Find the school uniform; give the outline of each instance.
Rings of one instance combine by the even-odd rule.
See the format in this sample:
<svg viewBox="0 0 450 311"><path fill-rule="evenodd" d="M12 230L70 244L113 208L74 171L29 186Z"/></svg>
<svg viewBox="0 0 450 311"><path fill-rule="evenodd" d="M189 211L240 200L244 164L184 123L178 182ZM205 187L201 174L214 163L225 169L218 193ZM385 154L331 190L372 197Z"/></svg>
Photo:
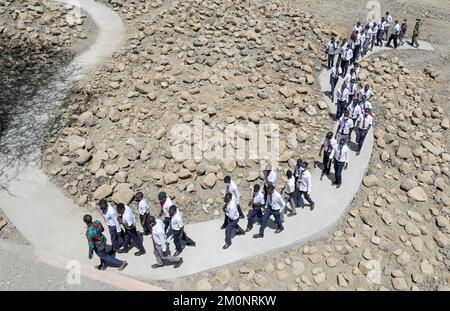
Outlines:
<svg viewBox="0 0 450 311"><path fill-rule="evenodd" d="M152 238L154 249L154 254L158 265L163 265L167 263L170 264L175 264L180 262L183 258L170 255L170 251L168 246L165 225L163 221L159 219L156 219L156 224L152 228Z"/></svg>
<svg viewBox="0 0 450 311"><path fill-rule="evenodd" d="M335 65L334 67L331 68L330 75L330 83L331 89L330 93L331 97L331 100L334 101L334 97L335 89L339 79L339 74L338 70Z"/></svg>
<svg viewBox="0 0 450 311"><path fill-rule="evenodd" d="M371 96L373 96L374 93L373 92L371 89L368 89L366 92L365 88L363 88L359 91L358 95L360 100L361 100L363 96L366 96L366 100L369 100Z"/></svg>
<svg viewBox="0 0 450 311"><path fill-rule="evenodd" d="M236 199L233 196L230 201L226 204L225 209L225 213L228 219L227 225L225 229L225 243L226 245L230 245L232 244L231 240L233 236L233 234L237 231L242 234L244 231L238 224L240 218L239 216L239 212L238 212Z"/></svg>
<svg viewBox="0 0 450 311"><path fill-rule="evenodd" d="M336 144L333 149L330 155L330 159L334 161L335 180L335 184L340 185L342 182L342 172L345 166L345 164L349 162L349 149L347 145L344 145Z"/></svg>
<svg viewBox="0 0 450 311"><path fill-rule="evenodd" d="M274 190L272 194L267 196L266 207L265 213L264 213L263 217L259 231L259 236L264 236L264 231L267 225L269 218L273 215L277 224L279 230L284 230L281 217L281 212L284 208L286 204L285 200L282 197L278 192Z"/></svg>
<svg viewBox="0 0 450 311"><path fill-rule="evenodd" d="M336 103L336 111L335 120L337 120L341 117L345 110L347 105L349 95L349 91L346 87L343 91L342 88L339 88L336 95L337 100Z"/></svg>
<svg viewBox="0 0 450 311"><path fill-rule="evenodd" d="M263 216L262 208L265 204L264 197L263 193L260 191L256 193L252 191L252 209L249 214L248 219L247 229L248 231L252 229L255 221L255 217L259 217L261 220Z"/></svg>
<svg viewBox="0 0 450 311"><path fill-rule="evenodd" d="M384 31L386 39L387 40L388 38L388 33L391 26L392 28L393 22L393 17L391 15L387 15L389 16L386 16L385 23L386 24L385 27Z"/></svg>
<svg viewBox="0 0 450 311"><path fill-rule="evenodd" d="M275 187L276 185L277 175L275 171L273 170L271 170L267 176L265 180L263 191L264 193L264 200L267 201L267 187L270 183L271 184Z"/></svg>
<svg viewBox="0 0 450 311"><path fill-rule="evenodd" d="M119 222L118 219L116 210L112 207L110 203L107 203L107 207L105 211L103 212L103 216L106 224L108 227L110 235L111 240L111 244L113 252L115 252L120 248L119 241L119 236L121 232L121 227Z"/></svg>
<svg viewBox="0 0 450 311"><path fill-rule="evenodd" d="M138 210L139 214L140 222L143 228L145 234L150 234L151 232L151 226L147 223L143 222L145 218L150 216L150 207L148 201L144 198L138 202Z"/></svg>
<svg viewBox="0 0 450 311"><path fill-rule="evenodd" d="M284 195L285 202L290 204L291 212L292 214L296 214L296 209L295 211L296 206L294 201L294 197L296 188L296 184L295 179L292 175L292 177L288 179L285 186L283 195ZM282 219L284 219L284 210L282 214Z"/></svg>
<svg viewBox="0 0 450 311"><path fill-rule="evenodd" d="M358 122L357 133L356 142L358 146L357 152L359 153L361 150L364 143L365 138L372 124L373 120L372 116L369 114L367 115L363 114L358 118Z"/></svg>
<svg viewBox="0 0 450 311"><path fill-rule="evenodd" d="M131 241L137 247L140 252L146 253L141 239L136 230L136 219L131 208L127 205L125 205L125 209L122 218L122 223L125 229L124 244L124 250L127 251L132 248Z"/></svg>
<svg viewBox="0 0 450 311"><path fill-rule="evenodd" d="M303 209L304 207L304 202L303 197L307 200L312 210L314 207L314 203L310 196L312 188L311 174L308 170L304 170L302 173L301 177L298 179L297 183L297 187L299 190L301 195L300 196L299 207Z"/></svg>
<svg viewBox="0 0 450 311"><path fill-rule="evenodd" d="M165 230L167 231L168 227L169 229L170 221L170 217L169 210L170 208L173 204L169 196L167 196L162 206L163 214L164 214L164 218L163 222L165 226Z"/></svg>
<svg viewBox="0 0 450 311"><path fill-rule="evenodd" d="M328 175L330 172L330 166L328 165L330 156L331 153L333 148L337 143L336 139L335 138L327 139L325 136L320 144L323 146L323 168L322 173Z"/></svg>
<svg viewBox="0 0 450 311"><path fill-rule="evenodd" d="M184 241L186 245L195 245L195 243L186 233L184 229L184 223L181 216L181 213L178 209L175 214L171 217L171 226L173 234L173 239L175 246L176 249L178 253L181 253L183 249L180 241Z"/></svg>
<svg viewBox="0 0 450 311"><path fill-rule="evenodd" d="M394 48L397 48L398 46L398 38L400 34L400 26L397 22L394 27L393 30L392 34L391 34L387 43L387 47L388 45L389 47L392 40L394 41Z"/></svg>
<svg viewBox="0 0 450 311"><path fill-rule="evenodd" d="M346 48L342 55L341 66L342 76L344 77L347 73L350 62L353 58L353 50L350 48Z"/></svg>
<svg viewBox="0 0 450 311"><path fill-rule="evenodd" d="M334 65L334 60L337 48L337 44L330 41L327 45L328 62L327 63L328 69L331 69Z"/></svg>
<svg viewBox="0 0 450 311"><path fill-rule="evenodd" d="M347 85L348 93L348 100L345 108L352 104L354 95L357 91L357 87L356 83L351 83Z"/></svg>
<svg viewBox="0 0 450 311"><path fill-rule="evenodd" d="M339 122L337 135L336 139L338 143L341 139L345 139L348 143L350 136L350 132L351 130L354 126L353 120L349 118L345 119L344 115L343 117L342 115L341 117L338 122Z"/></svg>

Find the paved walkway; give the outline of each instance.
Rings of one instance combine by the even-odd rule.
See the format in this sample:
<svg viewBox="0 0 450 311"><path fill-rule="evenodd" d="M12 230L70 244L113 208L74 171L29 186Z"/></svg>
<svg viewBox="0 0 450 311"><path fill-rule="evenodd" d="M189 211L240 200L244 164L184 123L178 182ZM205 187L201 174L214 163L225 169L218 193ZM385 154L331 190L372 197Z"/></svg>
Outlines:
<svg viewBox="0 0 450 311"><path fill-rule="evenodd" d="M140 257L133 256L132 251L128 254L119 254L118 258L127 260L129 264L122 274L146 280L175 278L192 274L207 270L265 253L289 248L317 237L325 233L339 222L359 188L370 159L374 136L370 134L367 138L361 154L357 156L352 151L348 170L344 170L342 187L337 189L331 185L331 181L326 176L321 181L319 169L311 168L313 176L313 185L312 196L316 203L316 208L312 213L308 208L299 211L296 217L286 217L285 232L275 236L273 229L267 228L264 239L255 240L251 236L258 231L258 225L247 235L234 237L232 246L226 250L221 249L224 243L224 231L220 230L221 220L216 220L186 225L186 231L197 243L196 247L186 247L182 255L185 260L183 265L178 269L167 267L156 269L150 267L155 261L152 251L151 240L146 236L144 243L148 253ZM84 236L83 211L68 198L33 164L16 164L9 167L7 173L13 178L8 185L8 191L0 192L0 205L8 217L29 241L38 249L71 259L80 261L84 265L95 264L87 259L87 243ZM78 0L86 11L93 16L99 28L100 34L95 45L102 50L103 55L98 55L96 51L89 50L86 55L95 55L100 59L118 47L119 42L103 42L110 37L117 37L117 33L121 31L121 22L117 20L118 16L110 10L92 0ZM322 91L328 90L328 73L324 70L319 78ZM327 97L323 98L334 112L334 106ZM421 48L433 49L430 45L422 42ZM169 240L173 251L173 242ZM87 63L93 65L97 61ZM78 59L84 59L82 54ZM381 50L377 47L374 52ZM243 220L240 225L245 226Z"/></svg>

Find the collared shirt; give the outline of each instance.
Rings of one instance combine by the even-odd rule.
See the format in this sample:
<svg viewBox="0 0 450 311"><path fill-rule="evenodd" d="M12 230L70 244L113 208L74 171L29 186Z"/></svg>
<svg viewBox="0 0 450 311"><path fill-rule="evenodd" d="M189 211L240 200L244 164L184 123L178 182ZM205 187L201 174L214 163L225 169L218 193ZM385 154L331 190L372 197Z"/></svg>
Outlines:
<svg viewBox="0 0 450 311"><path fill-rule="evenodd" d="M296 178L292 177L291 178L287 180L284 190L284 191L286 194L290 194L294 192L295 192L295 179Z"/></svg>
<svg viewBox="0 0 450 311"><path fill-rule="evenodd" d="M342 57L344 56L348 48L348 42L344 42L346 43L340 46L340 50L339 54L340 53Z"/></svg>
<svg viewBox="0 0 450 311"><path fill-rule="evenodd" d="M107 226L112 227L110 226L114 226L116 227L116 231L119 232L121 231L121 228L117 218L117 214L116 210L112 207L110 203L107 203L107 206L106 213L103 214L104 218L105 221Z"/></svg>
<svg viewBox="0 0 450 311"><path fill-rule="evenodd" d="M231 180L229 185L226 186L226 192L228 192L232 194L232 195L235 199L237 204L239 205L240 203L240 193L237 186L234 182L235 181Z"/></svg>
<svg viewBox="0 0 450 311"><path fill-rule="evenodd" d="M367 100L374 94L372 90L370 89L369 89L366 91L363 87L359 92L359 97L362 98L362 96L366 96L366 100Z"/></svg>
<svg viewBox="0 0 450 311"><path fill-rule="evenodd" d="M365 112L365 109L369 109L372 110L372 105L370 101L367 100L363 102L360 102L360 107L361 105L362 112Z"/></svg>
<svg viewBox="0 0 450 311"><path fill-rule="evenodd" d="M165 217L170 217L169 210L169 209L173 204L170 198L170 197L167 196L165 201L162 207L163 211Z"/></svg>
<svg viewBox="0 0 450 311"><path fill-rule="evenodd" d="M274 190L273 194L272 195L268 195L267 198L266 207L271 207L273 211L274 210L277 211L281 210L285 207L286 203L282 196L278 192Z"/></svg>
<svg viewBox="0 0 450 311"><path fill-rule="evenodd" d="M347 49L344 55L344 59L347 61L350 61L353 57L353 50L351 49Z"/></svg>
<svg viewBox="0 0 450 311"><path fill-rule="evenodd" d="M327 51L329 55L335 55L336 51L337 48L336 43L332 43L331 40L327 45Z"/></svg>
<svg viewBox="0 0 450 311"><path fill-rule="evenodd" d="M358 103L355 107L353 104L348 107L349 115L349 117L353 120L355 120L359 118L359 117L362 113L361 107Z"/></svg>
<svg viewBox="0 0 450 311"><path fill-rule="evenodd" d="M276 186L277 175L275 171L273 170L271 170L266 179L265 184L267 187L269 183L273 185L274 186Z"/></svg>
<svg viewBox="0 0 450 311"><path fill-rule="evenodd" d="M354 95L356 91L357 87L356 83L351 83L347 85L347 88L349 92L349 95Z"/></svg>
<svg viewBox="0 0 450 311"><path fill-rule="evenodd" d="M320 144L323 145L323 150L328 153L332 153L331 152L333 148L337 143L337 140L335 138L327 139L325 136Z"/></svg>
<svg viewBox="0 0 450 311"><path fill-rule="evenodd" d="M311 173L307 170L305 170L297 181L297 188L301 191L303 191L309 193L311 192L312 185L311 178Z"/></svg>
<svg viewBox="0 0 450 311"><path fill-rule="evenodd" d="M390 27L390 23L386 21L384 21L381 25L381 30L383 30L384 32L385 29Z"/></svg>
<svg viewBox="0 0 450 311"><path fill-rule="evenodd" d="M263 207L265 203L264 198L264 194L260 191L256 193L253 192L252 195L253 198L252 201L253 204L261 204Z"/></svg>
<svg viewBox="0 0 450 311"><path fill-rule="evenodd" d="M166 243L166 239L165 226L162 220L160 219L156 219L156 223L152 228L152 236L154 243L160 246L163 252L166 251L167 246Z"/></svg>
<svg viewBox="0 0 450 311"><path fill-rule="evenodd" d="M372 37L373 37L377 36L378 30L379 28L377 24L373 27Z"/></svg>
<svg viewBox="0 0 450 311"><path fill-rule="evenodd" d="M400 26L398 22L397 25L396 23L393 29L394 34L397 35L400 33Z"/></svg>
<svg viewBox="0 0 450 311"><path fill-rule="evenodd" d="M329 158L332 159L334 158L335 159L339 162L343 162L348 163L349 159L349 149L347 145L344 145L342 146L338 144L336 144L333 149L331 153Z"/></svg>
<svg viewBox="0 0 450 311"><path fill-rule="evenodd" d="M125 209L123 214L122 217L122 222L125 226L132 227L130 226L135 226L136 222L136 219L131 208L127 205L125 205Z"/></svg>
<svg viewBox="0 0 450 311"><path fill-rule="evenodd" d="M360 45L362 44L361 39L362 41L362 37L361 33L358 33L356 37L355 45Z"/></svg>
<svg viewBox="0 0 450 311"><path fill-rule="evenodd" d="M335 79L338 78L339 73L337 69L335 68L337 67L332 67L331 69L330 76Z"/></svg>
<svg viewBox="0 0 450 311"><path fill-rule="evenodd" d="M344 82L345 82L348 87L352 79L352 73L351 75L350 71L348 72L347 73L344 78Z"/></svg>
<svg viewBox="0 0 450 311"><path fill-rule="evenodd" d="M180 211L178 209L177 211L171 218L171 225L172 229L178 231L182 229L184 225L181 215Z"/></svg>
<svg viewBox="0 0 450 311"><path fill-rule="evenodd" d="M348 101L349 91L346 87L342 92L342 88L337 89L336 100L343 101L347 102Z"/></svg>
<svg viewBox="0 0 450 311"><path fill-rule="evenodd" d="M350 129L354 127L354 124L352 119L350 118L349 117L346 121L344 116L341 116L339 120L339 133L343 135L347 135L350 133Z"/></svg>
<svg viewBox="0 0 450 311"><path fill-rule="evenodd" d="M386 18L386 22L389 23L390 26L393 22L393 19L391 15L388 15Z"/></svg>
<svg viewBox="0 0 450 311"><path fill-rule="evenodd" d="M233 196L230 201L227 203L225 211L227 217L228 216L231 220L235 220L239 218L239 214L236 200Z"/></svg>
<svg viewBox="0 0 450 311"><path fill-rule="evenodd" d="M362 130L366 130L371 126L373 121L373 118L370 114L366 116L365 114L361 115L360 116L357 122L358 122L358 128Z"/></svg>
<svg viewBox="0 0 450 311"><path fill-rule="evenodd" d="M146 213L150 214L150 207L147 200L144 198L140 201L139 202L138 206L139 214L141 215L145 215Z"/></svg>
<svg viewBox="0 0 450 311"><path fill-rule="evenodd" d="M294 177L298 177L300 172L302 168L302 166L297 164L294 166L293 172L294 170Z"/></svg>
<svg viewBox="0 0 450 311"><path fill-rule="evenodd" d="M99 220L95 220L97 221L92 222L88 227L85 234L88 241L89 251L89 256L92 256L94 251L100 251L105 249L106 247L106 238L103 234L103 227Z"/></svg>

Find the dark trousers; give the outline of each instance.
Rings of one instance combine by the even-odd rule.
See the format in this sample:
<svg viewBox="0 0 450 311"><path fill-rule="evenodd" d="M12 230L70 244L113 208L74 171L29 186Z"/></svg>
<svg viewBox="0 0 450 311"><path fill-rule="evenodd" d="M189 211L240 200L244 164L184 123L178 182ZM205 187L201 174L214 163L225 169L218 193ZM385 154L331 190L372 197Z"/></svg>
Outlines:
<svg viewBox="0 0 450 311"><path fill-rule="evenodd" d="M377 40L377 44L378 46L382 46L382 42L384 34L384 30L379 29L381 30L378 31Z"/></svg>
<svg viewBox="0 0 450 311"><path fill-rule="evenodd" d="M358 147L357 151L360 152L364 143L366 136L368 132L368 130L362 130L358 128L356 131L356 142L358 146Z"/></svg>
<svg viewBox="0 0 450 311"><path fill-rule="evenodd" d="M170 217L165 217L163 221L165 228L166 233L168 228L169 228L170 222Z"/></svg>
<svg viewBox="0 0 450 311"><path fill-rule="evenodd" d="M131 248L132 247L131 242L132 241L134 245L139 249L137 250L144 252L145 250L141 239L137 232L135 227L133 227L129 229L125 229L124 246L125 249Z"/></svg>
<svg viewBox="0 0 450 311"><path fill-rule="evenodd" d="M354 94L349 94L348 99L348 101L345 107L344 112L345 110L348 106L352 104L354 96Z"/></svg>
<svg viewBox="0 0 450 311"><path fill-rule="evenodd" d="M195 243L192 239L190 239L184 231L185 230L173 230L173 238L176 250L181 253L182 249L181 241L184 241L186 245L191 245Z"/></svg>
<svg viewBox="0 0 450 311"><path fill-rule="evenodd" d="M239 204L238 203L237 207L239 215L240 218L244 218L245 216ZM225 215L224 220L223 227L225 228L227 226L228 222L228 216Z"/></svg>
<svg viewBox="0 0 450 311"><path fill-rule="evenodd" d="M335 89L339 78L338 77L334 78L330 76L330 80L331 90L330 92L332 101L334 101L334 99Z"/></svg>
<svg viewBox="0 0 450 311"><path fill-rule="evenodd" d="M341 61L341 65L342 75L344 78L346 74L348 69L349 63L349 61L344 59L342 59Z"/></svg>
<svg viewBox="0 0 450 311"><path fill-rule="evenodd" d="M276 211L274 210L270 207L268 207L265 212L262 219L261 224L259 231L260 236L261 235L264 235L264 231L267 226L268 221L271 215L272 216L273 215L275 219L276 224L277 222L278 229L284 229L282 222L281 215L280 211Z"/></svg>
<svg viewBox="0 0 450 311"><path fill-rule="evenodd" d="M299 207L304 208L304 202L303 197L307 200L310 205L310 206L314 204L314 203L309 194L305 191L300 191L300 196L299 203L300 203Z"/></svg>
<svg viewBox="0 0 450 311"><path fill-rule="evenodd" d="M116 226L108 226L109 231L110 235L111 241L112 250L115 252L120 248L119 243L119 237L118 235Z"/></svg>
<svg viewBox="0 0 450 311"><path fill-rule="evenodd" d="M145 234L147 234L151 233L151 228L149 224L148 223L144 223L142 226L143 229ZM140 221L142 225L144 219L144 215L139 215Z"/></svg>
<svg viewBox="0 0 450 311"><path fill-rule="evenodd" d="M394 34L391 34L387 43L387 47L388 45L389 47L392 40L394 41L394 48L397 48L398 46L398 36Z"/></svg>
<svg viewBox="0 0 450 311"><path fill-rule="evenodd" d="M232 245L231 240L236 230L240 232L240 233L244 233L244 230L238 225L239 219L238 217L236 220L232 220L227 217L228 218L227 225L225 231L225 243L228 245Z"/></svg>
<svg viewBox="0 0 450 311"><path fill-rule="evenodd" d="M353 63L357 61L358 60L360 51L361 45L355 45L355 47L352 60L351 63Z"/></svg>
<svg viewBox="0 0 450 311"><path fill-rule="evenodd" d="M111 267L121 267L124 262L114 257L107 254L106 254L105 250L100 250L102 251L96 251L97 256L100 258L100 264L102 268Z"/></svg>
<svg viewBox="0 0 450 311"><path fill-rule="evenodd" d="M335 183L337 184L341 184L342 182L342 172L344 168L345 164L345 162L340 162L335 159L334 158L334 163L335 179Z"/></svg>
<svg viewBox="0 0 450 311"><path fill-rule="evenodd" d="M249 214L248 219L247 229L248 228L252 228L254 223L255 223L255 218L258 217L262 220L263 214L260 206L259 208L253 207Z"/></svg>
<svg viewBox="0 0 450 311"><path fill-rule="evenodd" d="M332 152L328 152L324 151L323 154L323 173L327 175L330 173L330 166L328 165L329 163L329 157L331 153Z"/></svg>
<svg viewBox="0 0 450 311"><path fill-rule="evenodd" d="M339 120L339 119L343 114L345 111L347 104L347 102L345 101L338 100L336 104L337 105L336 109L336 113L335 120Z"/></svg>
<svg viewBox="0 0 450 311"><path fill-rule="evenodd" d="M328 60L327 64L329 70L330 69L333 67L334 63L334 61L335 55L328 54Z"/></svg>

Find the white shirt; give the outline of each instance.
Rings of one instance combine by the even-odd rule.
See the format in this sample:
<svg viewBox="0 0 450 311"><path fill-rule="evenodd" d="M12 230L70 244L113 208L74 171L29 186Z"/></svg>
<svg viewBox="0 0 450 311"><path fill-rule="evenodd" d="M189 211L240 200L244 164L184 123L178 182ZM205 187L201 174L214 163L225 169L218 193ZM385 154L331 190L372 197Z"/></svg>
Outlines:
<svg viewBox="0 0 450 311"><path fill-rule="evenodd" d="M165 226L162 220L160 219L156 219L156 223L152 228L152 236L153 240L157 245L161 246L162 252L166 251L167 246L166 243L166 239Z"/></svg>
<svg viewBox="0 0 450 311"><path fill-rule="evenodd" d="M125 205L125 209L123 214L122 217L122 223L128 227L135 226L136 222L136 219L131 208L127 205Z"/></svg>
<svg viewBox="0 0 450 311"><path fill-rule="evenodd" d="M226 206L225 212L228 217L232 220L235 220L239 218L239 213L238 211L236 199L233 196Z"/></svg>
<svg viewBox="0 0 450 311"><path fill-rule="evenodd" d="M327 51L329 55L335 55L336 51L337 48L336 43L332 43L331 40L327 45Z"/></svg>
<svg viewBox="0 0 450 311"><path fill-rule="evenodd" d="M115 209L109 204L111 203L107 203L107 209L105 214L103 214L105 222L106 222L107 226L114 226L116 227L116 231L119 232L121 231L121 228L117 218L117 213Z"/></svg>
<svg viewBox="0 0 450 311"><path fill-rule="evenodd" d="M147 200L144 197L140 202L139 200L138 209L140 215L145 215L146 213L150 213L150 207Z"/></svg>
<svg viewBox="0 0 450 311"><path fill-rule="evenodd" d="M344 58L345 60L350 61L353 57L353 51L352 49L348 49L345 51Z"/></svg>
<svg viewBox="0 0 450 311"><path fill-rule="evenodd" d="M340 162L344 162L348 163L349 159L349 149L347 145L343 145L341 148L339 144L336 144L333 149L331 153L329 158L331 159L335 158L336 160Z"/></svg>
<svg viewBox="0 0 450 311"><path fill-rule="evenodd" d="M337 143L337 140L335 138L331 138L330 140L325 137L324 137L321 143L322 146L323 144L323 150L326 152L330 153L334 147Z"/></svg>
<svg viewBox="0 0 450 311"><path fill-rule="evenodd" d="M355 107L353 104L348 107L349 115L349 117L353 120L358 119L359 117L362 113L361 107L358 103Z"/></svg>
<svg viewBox="0 0 450 311"><path fill-rule="evenodd" d="M276 211L282 210L285 207L286 203L282 196L278 192L274 190L273 194L272 195L268 195L267 198L266 207L272 206L271 207L272 209Z"/></svg>
<svg viewBox="0 0 450 311"><path fill-rule="evenodd" d="M347 72L347 73L344 78L344 82L345 82L347 86L349 85L352 79L352 74L350 72L351 71Z"/></svg>
<svg viewBox="0 0 450 311"><path fill-rule="evenodd" d="M361 45L362 43L362 37L361 33L358 33L356 38L355 45Z"/></svg>
<svg viewBox="0 0 450 311"><path fill-rule="evenodd" d="M276 172L273 170L271 170L266 179L265 185L268 186L269 183L273 185L274 186L276 186L276 182L277 176Z"/></svg>
<svg viewBox="0 0 450 311"><path fill-rule="evenodd" d="M298 178L297 182L297 186L300 191L303 191L308 193L308 195L311 191L312 185L311 178L311 174L308 170L304 170L300 177Z"/></svg>
<svg viewBox="0 0 450 311"><path fill-rule="evenodd" d="M339 88L337 91L336 97L336 101L339 100L347 102L348 101L349 91L346 87L342 92L342 88Z"/></svg>
<svg viewBox="0 0 450 311"><path fill-rule="evenodd" d="M363 114L365 111L365 109L369 109L372 110L372 105L370 101L366 100L365 102L360 102L360 104L362 112Z"/></svg>
<svg viewBox="0 0 450 311"><path fill-rule="evenodd" d="M386 18L386 22L389 23L389 27L393 22L393 19L391 15L388 15Z"/></svg>
<svg viewBox="0 0 450 311"><path fill-rule="evenodd" d="M167 196L165 202L162 207L163 211L165 217L170 217L169 213L169 209L173 204L170 198L170 197Z"/></svg>
<svg viewBox="0 0 450 311"><path fill-rule="evenodd" d="M265 203L264 199L264 195L260 190L259 192L255 194L255 193L252 194L253 198L252 202L254 203L252 204L259 204L264 205Z"/></svg>
<svg viewBox="0 0 450 311"><path fill-rule="evenodd" d="M334 78L338 78L338 73L339 75L338 69L337 71L336 67L332 67L331 69L330 76Z"/></svg>
<svg viewBox="0 0 450 311"><path fill-rule="evenodd" d="M373 119L371 115L370 114L366 116L365 117L365 114L359 116L357 123L358 121L358 128L362 130L366 130L372 125Z"/></svg>
<svg viewBox="0 0 450 311"><path fill-rule="evenodd" d="M353 29L353 32L358 31L360 33L361 33L363 28L360 24L360 26L355 25Z"/></svg>
<svg viewBox="0 0 450 311"><path fill-rule="evenodd" d="M400 26L398 22L394 27L393 30L394 34L397 35L400 33Z"/></svg>
<svg viewBox="0 0 450 311"><path fill-rule="evenodd" d="M181 215L180 211L178 209L177 211L171 218L171 225L172 229L178 231L182 229L184 225Z"/></svg>
<svg viewBox="0 0 450 311"><path fill-rule="evenodd" d="M225 186L227 187L226 191L232 194L232 195L235 199L237 204L239 205L240 203L240 193L236 184L231 180L229 185Z"/></svg>
<svg viewBox="0 0 450 311"><path fill-rule="evenodd" d="M352 119L350 118L349 117L346 121L344 117L345 116L341 116L338 122L339 122L339 130L338 132L343 135L348 135L350 131L350 129L354 127L354 123Z"/></svg>
<svg viewBox="0 0 450 311"><path fill-rule="evenodd" d="M367 91L363 88L362 88L359 93L359 97L362 98L362 96L366 96L366 100L367 100L374 94L372 90L370 89L367 90Z"/></svg>
<svg viewBox="0 0 450 311"><path fill-rule="evenodd" d="M286 185L284 191L286 194L290 194L294 192L295 190L295 179L296 178L292 177L291 178L287 180Z"/></svg>
<svg viewBox="0 0 450 311"><path fill-rule="evenodd" d="M386 21L384 21L381 25L381 30L383 30L383 32L386 28L390 27L390 23Z"/></svg>
<svg viewBox="0 0 450 311"><path fill-rule="evenodd" d="M373 27L372 36L373 37L377 36L378 31L378 27L379 28L377 24Z"/></svg>
<svg viewBox="0 0 450 311"><path fill-rule="evenodd" d="M356 83L351 83L347 85L347 88L349 92L349 95L354 95L356 91L357 86Z"/></svg>

